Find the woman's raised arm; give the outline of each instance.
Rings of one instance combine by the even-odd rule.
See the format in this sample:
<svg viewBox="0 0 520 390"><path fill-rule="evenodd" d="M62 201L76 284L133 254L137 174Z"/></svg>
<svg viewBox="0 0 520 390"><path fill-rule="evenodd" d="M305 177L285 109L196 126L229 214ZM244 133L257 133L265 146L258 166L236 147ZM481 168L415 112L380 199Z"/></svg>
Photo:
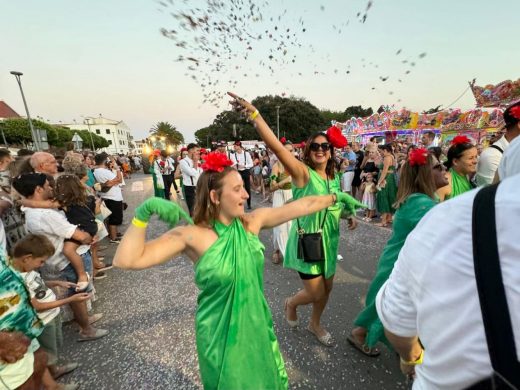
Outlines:
<svg viewBox="0 0 520 390"><path fill-rule="evenodd" d="M278 158L285 168L290 174L294 183L298 187L302 187L309 181L309 175L307 166L296 158L290 151L288 151L278 139L254 106L250 103L234 94L235 93L228 92L229 96L233 97L235 100L231 102L235 110L240 110L253 122L258 133L267 146Z"/></svg>

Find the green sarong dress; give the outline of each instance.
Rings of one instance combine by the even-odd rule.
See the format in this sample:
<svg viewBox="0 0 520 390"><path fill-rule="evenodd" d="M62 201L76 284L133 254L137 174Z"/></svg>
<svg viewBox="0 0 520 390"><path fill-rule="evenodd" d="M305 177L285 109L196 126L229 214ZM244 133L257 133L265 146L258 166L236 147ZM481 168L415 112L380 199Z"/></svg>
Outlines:
<svg viewBox="0 0 520 390"><path fill-rule="evenodd" d="M376 310L375 302L376 296L381 287L388 279L393 269L395 263L408 235L416 226L422 218L437 203L427 195L420 193L416 193L410 195L397 211L394 217L393 232L382 253L379 260L376 274L369 287L366 298L365 307L354 321L354 325L367 329L366 345L371 348L379 341L385 342L390 347L384 335L384 329Z"/></svg>
<svg viewBox="0 0 520 390"><path fill-rule="evenodd" d="M474 188L467 176L458 174L452 167L449 171L451 175L451 193L444 198L450 199L469 191Z"/></svg>
<svg viewBox="0 0 520 390"><path fill-rule="evenodd" d="M152 174L154 191L154 196L157 197L161 198L165 198L165 195L164 188L158 188L157 176L155 172L154 165L158 162L154 161L150 166L149 173Z"/></svg>
<svg viewBox="0 0 520 390"><path fill-rule="evenodd" d="M218 236L217 240L203 255L195 265L195 281L200 291L196 316L196 340L201 378L205 390L285 390L288 386L288 379L273 327L272 317L263 292L264 246L256 235L246 232L241 221L236 219L228 226L216 221L213 227Z"/></svg>
<svg viewBox="0 0 520 390"><path fill-rule="evenodd" d="M296 221L292 222L288 240L283 264L285 268L293 269L304 274L317 275L323 274L327 279L335 275L339 241L339 222L342 211L342 206L336 204L329 207L328 210L322 232L325 256L325 260L321 262L308 263L297 257L297 248L298 238ZM295 200L312 195L324 195L335 192L341 192L340 185L340 175L336 174L334 179L330 180L324 179L312 169L308 167L309 175L309 181L304 187L298 188L293 185L292 189L293 193L293 199ZM322 210L318 212L299 219L300 226L307 233L311 233L318 232L324 219L326 210Z"/></svg>
<svg viewBox="0 0 520 390"><path fill-rule="evenodd" d="M378 212L383 213L395 213L395 209L393 206L396 200L397 190L397 186L395 174L395 166L390 166L385 179L386 183L385 187L378 191L376 195L376 207ZM380 164L379 169L379 178L383 170L383 164Z"/></svg>

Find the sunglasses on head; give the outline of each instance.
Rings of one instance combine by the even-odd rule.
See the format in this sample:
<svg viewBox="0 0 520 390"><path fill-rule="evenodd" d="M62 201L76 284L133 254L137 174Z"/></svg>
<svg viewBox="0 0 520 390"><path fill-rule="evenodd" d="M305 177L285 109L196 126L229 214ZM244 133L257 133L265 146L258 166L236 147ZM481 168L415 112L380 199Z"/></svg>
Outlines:
<svg viewBox="0 0 520 390"><path fill-rule="evenodd" d="M309 145L309 149L314 152L317 152L320 148L324 151L330 150L331 149L331 145L329 142L319 143L314 142Z"/></svg>

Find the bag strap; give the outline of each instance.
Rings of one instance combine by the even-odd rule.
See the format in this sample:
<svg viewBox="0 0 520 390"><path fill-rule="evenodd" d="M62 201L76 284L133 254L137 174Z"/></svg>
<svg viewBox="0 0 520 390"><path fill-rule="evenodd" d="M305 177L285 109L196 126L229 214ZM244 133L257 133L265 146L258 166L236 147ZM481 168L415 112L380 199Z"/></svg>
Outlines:
<svg viewBox="0 0 520 390"><path fill-rule="evenodd" d="M493 148L497 150L502 154L504 153L503 149L498 146L493 144L493 145L490 146L490 148Z"/></svg>
<svg viewBox="0 0 520 390"><path fill-rule="evenodd" d="M324 225L326 220L327 212L328 214L328 208L326 208L325 214L324 214L322 222L320 227L320 231L323 230ZM296 218L297 224L297 229L298 233L302 231L298 218ZM329 179L327 175L327 189L329 195L330 193Z"/></svg>
<svg viewBox="0 0 520 390"><path fill-rule="evenodd" d="M472 221L473 250L475 274L483 321L490 358L495 374L513 389L520 388L520 364L517 356L514 337L508 305L504 287L498 251L496 221L495 200L498 184L481 189L476 195L473 206Z"/></svg>

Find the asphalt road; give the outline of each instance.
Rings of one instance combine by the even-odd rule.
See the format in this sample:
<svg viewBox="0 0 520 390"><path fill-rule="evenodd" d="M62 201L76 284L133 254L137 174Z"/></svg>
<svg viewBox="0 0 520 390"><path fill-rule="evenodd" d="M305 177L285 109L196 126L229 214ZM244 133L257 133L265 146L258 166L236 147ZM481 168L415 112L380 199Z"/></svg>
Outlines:
<svg viewBox="0 0 520 390"><path fill-rule="evenodd" d="M63 360L80 362L81 367L63 379L80 383L82 389L110 390L119 389L203 389L199 379L194 330L194 317L196 305L197 289L193 282L193 267L188 259L181 256L161 266L142 271L109 270L107 278L95 282L99 298L94 304L94 312L105 314L96 326L111 330L110 334L101 340L81 343L76 342L77 329L73 323L64 326ZM283 318L283 303L285 298L298 290L302 286L296 272L271 264L272 242L272 230L261 232L261 239L266 246L265 293L273 314L275 329L288 372L291 389L405 389L404 377L400 374L396 355L381 345L382 355L377 358L367 358L346 343L345 338L351 328L353 320L361 308L364 295L375 270L378 257L391 231L362 223L355 231L348 231L344 222L341 231L340 254L345 258L338 265L334 288L322 321L338 343L333 349L322 346L301 326L296 330L289 329ZM129 206L124 219L125 227L131 221L133 208L152 193L151 176L139 174L128 180L124 191L125 199ZM149 224L148 237L153 238L166 231L166 226L155 219ZM300 324L305 324L310 314L309 308L299 308ZM103 242L108 247L104 254L109 260L117 247ZM253 207L259 206L260 197L253 195Z"/></svg>

